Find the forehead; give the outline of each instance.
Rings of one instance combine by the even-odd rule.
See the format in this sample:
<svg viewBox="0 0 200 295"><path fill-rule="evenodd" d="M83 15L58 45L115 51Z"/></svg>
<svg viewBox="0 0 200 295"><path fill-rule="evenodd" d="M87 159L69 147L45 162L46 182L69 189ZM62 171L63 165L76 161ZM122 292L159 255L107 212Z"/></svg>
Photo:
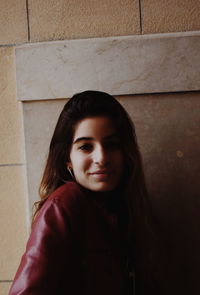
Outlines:
<svg viewBox="0 0 200 295"><path fill-rule="evenodd" d="M97 116L95 117L87 117L81 120L75 125L74 134L74 139L78 138L79 137L106 137L116 133L116 129L114 125L112 120L108 117L104 116Z"/></svg>

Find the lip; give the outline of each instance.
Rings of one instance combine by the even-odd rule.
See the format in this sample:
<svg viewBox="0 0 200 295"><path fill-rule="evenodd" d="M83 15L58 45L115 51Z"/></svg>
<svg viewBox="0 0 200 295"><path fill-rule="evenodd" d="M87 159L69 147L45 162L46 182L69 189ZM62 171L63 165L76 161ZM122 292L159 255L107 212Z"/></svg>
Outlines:
<svg viewBox="0 0 200 295"><path fill-rule="evenodd" d="M111 171L107 170L98 170L93 172L92 172L89 174L95 181L100 182L108 182L106 181L110 180L111 175Z"/></svg>
<svg viewBox="0 0 200 295"><path fill-rule="evenodd" d="M99 170L89 173L91 175L109 175L111 172L107 170Z"/></svg>

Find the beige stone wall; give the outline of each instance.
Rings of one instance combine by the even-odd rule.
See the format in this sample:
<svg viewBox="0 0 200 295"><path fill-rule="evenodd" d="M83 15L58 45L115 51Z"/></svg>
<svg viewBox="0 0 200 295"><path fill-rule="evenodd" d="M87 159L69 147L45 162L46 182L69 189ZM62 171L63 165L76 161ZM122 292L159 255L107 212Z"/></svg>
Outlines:
<svg viewBox="0 0 200 295"><path fill-rule="evenodd" d="M200 5L198 1L192 0L167 0L163 1L157 0L104 0L100 1L94 0L60 0L56 1L22 0L0 0L0 7L0 122L0 186L1 190L0 199L0 235L1 239L0 246L0 295L6 295L10 284L24 249L28 231L26 209L27 211L27 196L23 134L22 108L21 103L16 101L15 64L12 44L20 44L30 42L77 38L85 38L126 35L200 30ZM177 146L177 158L182 155ZM173 129L172 125L167 132Z"/></svg>
<svg viewBox="0 0 200 295"><path fill-rule="evenodd" d="M14 275L21 255L24 249L24 246L27 235L26 200L27 195L26 190L25 163L23 141L22 104L16 101L15 69L14 50L12 47L2 47L0 50L0 191L0 235L1 239L0 244L0 269L0 289L1 294L5 294Z"/></svg>
<svg viewBox="0 0 200 295"><path fill-rule="evenodd" d="M75 38L83 38L122 35L137 34L140 32L139 10L139 4L138 0L100 0L102 1L94 0L72 0L64 1L66 0L50 1L46 0L42 1L38 0L29 0L30 17L29 15L30 24L31 41L51 40Z"/></svg>
<svg viewBox="0 0 200 295"><path fill-rule="evenodd" d="M157 33L174 32L191 31L200 30L200 2L195 0L141 0L141 8L142 30L142 34Z"/></svg>
<svg viewBox="0 0 200 295"><path fill-rule="evenodd" d="M0 45L4 44L8 44L23 43L28 41L28 32L27 19L26 0L1 0L0 3Z"/></svg>
<svg viewBox="0 0 200 295"><path fill-rule="evenodd" d="M7 295L9 291L10 285L10 283L2 283L0 284L1 290L2 295Z"/></svg>
<svg viewBox="0 0 200 295"><path fill-rule="evenodd" d="M199 1L193 0L133 0L67 0L56 0L27 0L29 1L21 0L2 0L0 3L0 44L13 44L18 43L65 39L74 38L85 38L109 36L115 36L139 34L157 33L200 30L200 5Z"/></svg>

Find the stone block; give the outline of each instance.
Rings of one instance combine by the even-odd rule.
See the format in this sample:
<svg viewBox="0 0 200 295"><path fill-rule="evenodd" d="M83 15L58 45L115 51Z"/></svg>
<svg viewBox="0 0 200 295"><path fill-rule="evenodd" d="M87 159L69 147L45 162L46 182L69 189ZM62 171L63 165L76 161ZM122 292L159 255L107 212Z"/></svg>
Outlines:
<svg viewBox="0 0 200 295"><path fill-rule="evenodd" d="M15 70L15 66L13 50L12 48L7 47L5 48L0 48L0 81L1 79L0 88L0 135L1 139L0 144L0 164L17 163L24 162L23 139L23 131L22 112L22 108L21 104L16 99L16 89Z"/></svg>
<svg viewBox="0 0 200 295"><path fill-rule="evenodd" d="M96 0L72 0L64 1L66 0L50 1L30 0L29 3L30 34L32 42L44 40L52 40L78 38L84 38L123 35L136 34L140 34L139 5L138 0L127 0L123 1L119 0L104 0L100 1Z"/></svg>
<svg viewBox="0 0 200 295"><path fill-rule="evenodd" d="M0 112L0 123L1 121L0 130L0 135L1 139L0 144L0 165L3 164L3 165L10 164L18 164L23 162L24 164L25 160L24 158L23 143L23 132L22 134L23 127L22 116L21 107L19 108L16 101L16 105L12 104L5 106L5 105L1 107Z"/></svg>
<svg viewBox="0 0 200 295"><path fill-rule="evenodd" d="M200 48L200 32L187 32L185 33L176 33L133 36L98 38L75 40L68 40L52 42L48 42L23 45L16 48L17 90L17 95L19 100L38 100L70 97L75 93L89 89L103 90L113 95L183 91L200 90L200 81L199 76L200 60L199 56Z"/></svg>
<svg viewBox="0 0 200 295"><path fill-rule="evenodd" d="M9 290L11 286L11 283L4 282L6 283L1 282L0 285L1 295L8 295Z"/></svg>
<svg viewBox="0 0 200 295"><path fill-rule="evenodd" d="M27 42L28 40L28 29L27 22L26 1L24 0L1 0L0 3L0 44L13 44Z"/></svg>
<svg viewBox="0 0 200 295"><path fill-rule="evenodd" d="M1 80L0 87L0 100L1 106L4 104L12 104L16 102L16 78L15 74L16 70L15 65L15 59L14 48L12 47L0 47L0 82Z"/></svg>
<svg viewBox="0 0 200 295"><path fill-rule="evenodd" d="M163 1L157 0L141 0L141 7L142 33L146 34L153 33L175 32L190 31L200 30L200 2L195 0L175 0L177 1L171 0L167 0Z"/></svg>
<svg viewBox="0 0 200 295"><path fill-rule="evenodd" d="M6 167L0 167L0 185L1 189L0 200L0 225L1 223L0 232L1 239L0 242L0 252L2 253L0 258L1 272L1 280L12 280L16 271L22 255L25 248L25 244L27 237L27 219L26 212L27 214L25 198L26 197L25 180L25 168L22 166L8 166Z"/></svg>

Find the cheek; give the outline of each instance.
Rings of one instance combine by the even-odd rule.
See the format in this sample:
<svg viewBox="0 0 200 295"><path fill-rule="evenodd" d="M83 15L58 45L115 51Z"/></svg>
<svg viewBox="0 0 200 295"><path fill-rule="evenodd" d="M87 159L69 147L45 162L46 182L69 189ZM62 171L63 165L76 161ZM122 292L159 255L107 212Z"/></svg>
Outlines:
<svg viewBox="0 0 200 295"><path fill-rule="evenodd" d="M80 162L83 169L87 169L91 166L92 162L92 160L90 156L87 155L83 155L85 156L81 157Z"/></svg>
<svg viewBox="0 0 200 295"><path fill-rule="evenodd" d="M70 164L73 170L76 171L77 169L78 164L79 162L79 158L77 153L75 152L77 151L72 150L70 154Z"/></svg>
<svg viewBox="0 0 200 295"><path fill-rule="evenodd" d="M82 171L80 170L84 170L86 169L90 166L91 162L91 158L86 155L76 153L76 155L73 155L71 158L72 168L77 171L80 172Z"/></svg>

